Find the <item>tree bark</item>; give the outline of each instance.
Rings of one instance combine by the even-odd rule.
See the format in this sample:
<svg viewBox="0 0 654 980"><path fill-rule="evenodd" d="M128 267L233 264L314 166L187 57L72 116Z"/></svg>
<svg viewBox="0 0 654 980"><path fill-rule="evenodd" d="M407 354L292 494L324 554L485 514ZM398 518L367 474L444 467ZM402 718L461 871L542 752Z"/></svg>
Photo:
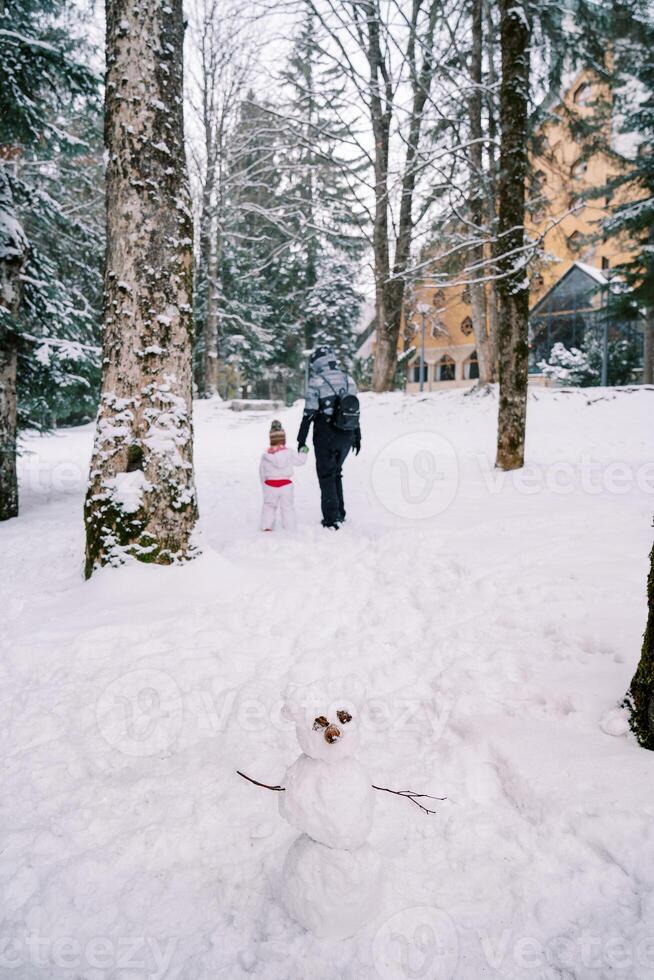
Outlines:
<svg viewBox="0 0 654 980"><path fill-rule="evenodd" d="M496 87L495 55L497 48L496 28L493 19L492 0L483 0L483 12L485 24L487 64L486 104L488 141L487 145L488 167L486 186L486 216L491 239L486 245L486 257L491 260L493 256L492 240L497 228L497 205L498 183L496 150L497 128L495 99ZM486 286L486 303L488 330L489 358L492 368L492 382L498 379L498 307L496 282L493 278Z"/></svg>
<svg viewBox="0 0 654 980"><path fill-rule="evenodd" d="M470 249L469 256L470 263L473 268L471 279L479 278L484 260L484 227L485 223L484 190L482 103L483 18L483 0L472 0L472 36L470 74L472 89L468 105L470 137L470 182L469 205L471 223L478 242ZM493 362L490 351L487 318L486 290L483 282L471 282L469 286L472 312L472 320L478 358L480 383L488 383L494 379Z"/></svg>
<svg viewBox="0 0 654 980"><path fill-rule="evenodd" d="M0 520L6 520L18 516L18 487L16 465L17 448L16 441L17 434L16 415L16 382L17 354L15 342L3 331L0 337Z"/></svg>
<svg viewBox="0 0 654 980"><path fill-rule="evenodd" d="M211 221L211 234L207 259L207 302L205 327L204 366L204 397L212 397L218 393L219 375L218 329L219 323L217 290L218 286L218 266L215 222Z"/></svg>
<svg viewBox="0 0 654 980"><path fill-rule="evenodd" d="M127 555L143 561L167 564L192 554L189 540L197 514L192 457L192 223L184 147L182 70L184 29L181 0L108 0L106 7L106 48L105 141L108 157L106 194L107 212L102 391L85 509L87 577L97 565L121 563Z"/></svg>
<svg viewBox="0 0 654 980"><path fill-rule="evenodd" d="M4 166L0 161L0 521L18 516L18 487L16 466L17 452L17 407L16 396L17 362L16 338L10 324L5 321L6 316L17 313L21 300L21 275L28 253L28 244L21 226L16 217L11 190Z"/></svg>
<svg viewBox="0 0 654 980"><path fill-rule="evenodd" d="M388 78L384 79L386 71L380 44L378 13L371 4L364 4L367 27L368 44L367 53L370 76L370 110L375 148L374 153L374 187L375 205L373 229L373 245L375 278L376 343L372 382L374 391L387 391L397 356L389 326L388 287L390 276L389 229L388 212L389 206L388 179L390 127L392 108L392 92Z"/></svg>
<svg viewBox="0 0 654 980"><path fill-rule="evenodd" d="M498 338L500 387L496 465L502 470L512 470L523 466L527 402L529 286L524 260L525 181L528 163L527 136L531 25L525 0L501 0L501 35L502 73L500 95L500 124L501 132L497 264L500 275L497 285L499 308Z"/></svg>
<svg viewBox="0 0 654 980"><path fill-rule="evenodd" d="M647 583L648 615L639 664L630 686L625 703L630 713L630 725L640 744L645 748L654 750L654 545L650 554L650 565Z"/></svg>

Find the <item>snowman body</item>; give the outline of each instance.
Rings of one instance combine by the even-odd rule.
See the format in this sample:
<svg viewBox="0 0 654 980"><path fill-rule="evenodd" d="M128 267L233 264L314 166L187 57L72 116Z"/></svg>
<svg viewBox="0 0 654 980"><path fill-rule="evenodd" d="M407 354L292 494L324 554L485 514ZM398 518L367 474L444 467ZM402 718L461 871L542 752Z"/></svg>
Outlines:
<svg viewBox="0 0 654 980"><path fill-rule="evenodd" d="M279 795L280 814L302 834L291 847L285 861L282 879L282 899L289 914L318 937L336 939L351 936L376 914L380 896L381 872L379 858L366 842L373 822L374 795L369 774L353 756L358 747L358 732L350 714L342 708L333 723L322 714L307 724L303 715L297 719L296 733L303 752L287 771L284 782L285 792Z"/></svg>

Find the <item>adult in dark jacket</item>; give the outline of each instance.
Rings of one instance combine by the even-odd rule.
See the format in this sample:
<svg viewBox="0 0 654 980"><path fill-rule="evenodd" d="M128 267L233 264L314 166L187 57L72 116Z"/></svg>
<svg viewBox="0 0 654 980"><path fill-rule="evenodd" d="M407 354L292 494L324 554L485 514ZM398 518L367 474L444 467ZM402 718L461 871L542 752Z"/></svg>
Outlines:
<svg viewBox="0 0 654 980"><path fill-rule="evenodd" d="M335 352L330 347L318 347L310 357L308 382L305 397L305 408L298 435L298 449L305 447L311 423L313 423L313 442L316 459L316 468L321 491L322 523L324 527L337 529L346 517L342 483L342 466L351 448L358 456L361 446L361 434L359 426L355 431L343 431L333 426L334 403L337 396L343 390L350 394L357 394L355 381L339 366Z"/></svg>

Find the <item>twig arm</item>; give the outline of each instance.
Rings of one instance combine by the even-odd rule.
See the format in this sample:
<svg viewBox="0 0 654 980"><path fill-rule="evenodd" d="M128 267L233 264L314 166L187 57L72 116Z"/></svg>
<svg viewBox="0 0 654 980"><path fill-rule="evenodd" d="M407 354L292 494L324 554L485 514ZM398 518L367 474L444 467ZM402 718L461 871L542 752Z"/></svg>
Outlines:
<svg viewBox="0 0 654 980"><path fill-rule="evenodd" d="M432 809L418 802L419 799L429 799L437 801L443 801L447 799L433 796L429 794L416 792L408 790L395 790L385 787L377 786L373 784L373 789L400 796L409 800L427 814L433 814L437 812L435 809Z"/></svg>
<svg viewBox="0 0 654 980"><path fill-rule="evenodd" d="M429 794L416 792L409 790L397 790L372 784L373 789L402 797L409 800L413 803L426 814L435 814L437 811L426 806L419 802L420 799L428 799L441 802L446 800L447 798L436 797ZM256 780L237 769L237 774L246 780L255 785L272 791L281 792L285 791L285 787L280 785L271 785Z"/></svg>
<svg viewBox="0 0 654 980"><path fill-rule="evenodd" d="M272 785L260 782L250 777L241 771L237 770L237 774L241 776L241 777L255 785L272 791L276 791L280 792L285 791L285 787L278 785Z"/></svg>

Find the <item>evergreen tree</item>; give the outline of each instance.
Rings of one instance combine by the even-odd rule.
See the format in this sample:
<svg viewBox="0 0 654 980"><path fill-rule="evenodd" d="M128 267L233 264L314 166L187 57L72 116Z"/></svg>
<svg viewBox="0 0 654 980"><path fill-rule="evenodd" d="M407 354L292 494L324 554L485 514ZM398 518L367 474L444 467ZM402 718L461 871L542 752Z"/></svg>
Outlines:
<svg viewBox="0 0 654 980"><path fill-rule="evenodd" d="M284 226L284 210L277 156L279 148L279 129L265 104L257 100L253 92L249 92L241 106L238 121L229 143L222 206L218 219L218 286L221 350L221 359L236 363L239 373L246 381L254 382L262 378L273 356L273 334L284 311L280 295L283 291L284 258L288 247L289 236Z"/></svg>
<svg viewBox="0 0 654 980"><path fill-rule="evenodd" d="M93 220L88 213L70 210L71 195L66 202L62 177L64 166L73 167L75 156L88 156L91 148L79 119L88 119L97 105L98 80L84 63L85 46L64 18L69 8L62 0L0 0L0 184L3 188L0 226L2 279L20 267L21 290L15 292L15 303L0 303L0 390L2 477L0 481L0 516L4 518L17 514L16 474L16 373L19 369L20 419L25 424L41 424L49 418L43 406L59 395L58 416L66 415L77 396L93 388L94 355L92 321L94 266L101 243L100 223L96 223L89 241L84 239ZM23 239L25 246L20 262L5 249L19 218L24 226ZM72 202L75 209L84 201L84 192ZM38 395L26 397L29 388Z"/></svg>
<svg viewBox="0 0 654 980"><path fill-rule="evenodd" d="M314 15L308 13L300 26L283 78L289 95L283 109L287 117L287 144L281 160L285 175L285 206L294 241L290 265L288 334L294 339L288 344L296 353L319 343L331 343L348 359L353 352L355 331L359 318L362 298L355 285L365 242L363 235L365 215L353 186L361 167L341 154L349 135L342 121L344 90L334 64L326 64L324 53L316 41L317 31Z"/></svg>

